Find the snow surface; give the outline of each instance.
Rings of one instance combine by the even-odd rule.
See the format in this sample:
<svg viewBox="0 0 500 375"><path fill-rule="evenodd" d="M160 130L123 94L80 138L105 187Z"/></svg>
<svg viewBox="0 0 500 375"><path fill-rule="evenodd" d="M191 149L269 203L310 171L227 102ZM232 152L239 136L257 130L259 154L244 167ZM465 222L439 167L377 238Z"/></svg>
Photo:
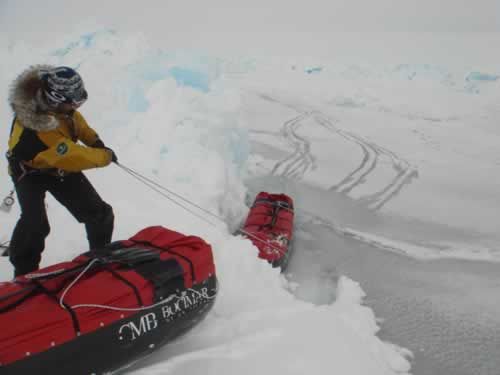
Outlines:
<svg viewBox="0 0 500 375"><path fill-rule="evenodd" d="M115 207L115 239L126 239L147 225L160 225L205 238L213 247L221 290L211 314L195 329L133 369L135 374L305 374L409 374L411 352L377 337L380 326L372 310L363 305L364 292L358 283L341 275L335 289L335 301L318 306L296 298L296 286L256 257L256 249L246 240L230 235L247 213L247 180L272 173L343 194L384 215L443 225L443 234L423 244L411 232L369 227L346 217L331 225L337 230L381 248L422 258L453 257L500 260L498 233L500 179L498 175L500 133L495 121L500 113L499 101L498 33L460 34L362 34L309 32L266 35L244 30L230 41L224 26L199 35L174 28L159 35L158 16L151 33L132 23L124 31L82 16L83 24L68 26L69 13L61 22L67 29L47 26L46 21L36 24L43 32L32 33L15 26L25 2L6 2L3 20L8 33L0 34L2 65L0 76L0 118L7 130L11 118L6 89L14 77L31 63L48 63L77 67L84 78L90 97L81 112L118 155L120 162L152 178L225 220L210 224L147 189L115 166L87 173L103 198ZM86 250L84 229L51 197L46 198L52 230L44 253L43 266L65 260ZM10 216L2 213L0 241L8 240L19 211L16 205ZM0 170L4 195L11 189L5 163ZM11 278L12 268L5 259L0 264L2 280ZM133 10L124 6L117 12L126 19L130 21ZM55 3L40 11L52 21ZM446 227L461 233L463 237L446 236ZM7 144L8 130L0 134L0 142ZM462 18L472 15L462 8L457 11ZM252 20L259 17L258 7L251 10ZM450 23L453 15L440 14ZM299 215L308 209L298 205Z"/></svg>

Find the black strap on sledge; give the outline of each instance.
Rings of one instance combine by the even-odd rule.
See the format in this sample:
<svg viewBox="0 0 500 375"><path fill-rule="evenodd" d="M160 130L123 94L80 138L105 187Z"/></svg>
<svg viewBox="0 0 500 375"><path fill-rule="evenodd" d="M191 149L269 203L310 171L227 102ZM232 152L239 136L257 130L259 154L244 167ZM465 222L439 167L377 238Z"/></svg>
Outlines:
<svg viewBox="0 0 500 375"><path fill-rule="evenodd" d="M187 261L188 263L190 268L190 272L192 280L195 280L195 272L193 262L189 258L182 254L172 249L167 247L165 248L158 247L153 245L148 242L144 241L131 241L137 244L144 245L155 249L160 251L161 252L167 252L173 255L181 258Z"/></svg>
<svg viewBox="0 0 500 375"><path fill-rule="evenodd" d="M252 208L256 207L259 205L269 205L272 207L272 211L269 213L272 215L270 223L266 224L260 226L259 229L263 229L267 228L272 229L276 224L278 218L278 214L281 209L285 209L289 210L293 212L293 206L288 203L289 202L279 200L279 201L272 200L268 199L257 199L252 206Z"/></svg>
<svg viewBox="0 0 500 375"><path fill-rule="evenodd" d="M79 336L81 331L80 328L80 324L77 316L73 308L64 302L61 303L60 299L57 295L60 290L56 291L52 291L46 288L39 280L35 279L33 281L41 292L45 294L53 300L58 304L63 304L64 308L70 315L72 320L74 330L76 336Z"/></svg>

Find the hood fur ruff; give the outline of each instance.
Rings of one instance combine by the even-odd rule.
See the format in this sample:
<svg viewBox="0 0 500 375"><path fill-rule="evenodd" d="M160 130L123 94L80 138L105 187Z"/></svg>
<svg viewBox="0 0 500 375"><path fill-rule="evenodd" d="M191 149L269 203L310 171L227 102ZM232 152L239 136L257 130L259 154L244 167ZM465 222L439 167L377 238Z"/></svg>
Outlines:
<svg viewBox="0 0 500 375"><path fill-rule="evenodd" d="M42 83L40 77L40 73L45 70L54 68L50 65L35 65L29 67L18 76L12 83L9 94L9 103L17 118L24 127L37 131L47 131L55 129L59 126L59 122L54 116L47 113L47 108L42 99Z"/></svg>

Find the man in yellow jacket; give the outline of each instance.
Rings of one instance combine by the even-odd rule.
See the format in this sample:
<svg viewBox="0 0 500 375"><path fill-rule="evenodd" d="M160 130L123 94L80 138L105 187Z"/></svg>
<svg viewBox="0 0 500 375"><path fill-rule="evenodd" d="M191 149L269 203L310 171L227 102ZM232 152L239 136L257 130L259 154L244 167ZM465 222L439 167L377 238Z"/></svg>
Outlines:
<svg viewBox="0 0 500 375"><path fill-rule="evenodd" d="M117 160L113 151L105 146L97 134L76 109L87 100L87 93L80 75L74 70L68 67L56 67L48 65L36 65L28 68L15 79L10 89L9 102L15 114L10 134L7 156L9 164L9 173L13 179L21 210L21 215L12 234L9 252L10 260L15 269L15 276L23 275L38 269L46 238L50 231L44 200L48 190L80 223L84 223L90 248L95 249L103 246L111 241L114 222L113 208L102 199L82 172L87 169L104 167Z"/></svg>

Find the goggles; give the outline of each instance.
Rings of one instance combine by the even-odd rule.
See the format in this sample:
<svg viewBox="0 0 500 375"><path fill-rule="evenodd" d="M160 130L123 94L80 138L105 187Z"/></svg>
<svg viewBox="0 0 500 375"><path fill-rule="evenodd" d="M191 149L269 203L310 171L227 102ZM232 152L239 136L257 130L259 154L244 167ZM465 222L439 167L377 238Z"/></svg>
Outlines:
<svg viewBox="0 0 500 375"><path fill-rule="evenodd" d="M47 101L47 104L51 107L57 107L62 104L66 104L75 109L81 106L87 99L88 95L85 89L81 88L78 93L72 93L71 97L68 96L54 90L44 90L45 97Z"/></svg>

